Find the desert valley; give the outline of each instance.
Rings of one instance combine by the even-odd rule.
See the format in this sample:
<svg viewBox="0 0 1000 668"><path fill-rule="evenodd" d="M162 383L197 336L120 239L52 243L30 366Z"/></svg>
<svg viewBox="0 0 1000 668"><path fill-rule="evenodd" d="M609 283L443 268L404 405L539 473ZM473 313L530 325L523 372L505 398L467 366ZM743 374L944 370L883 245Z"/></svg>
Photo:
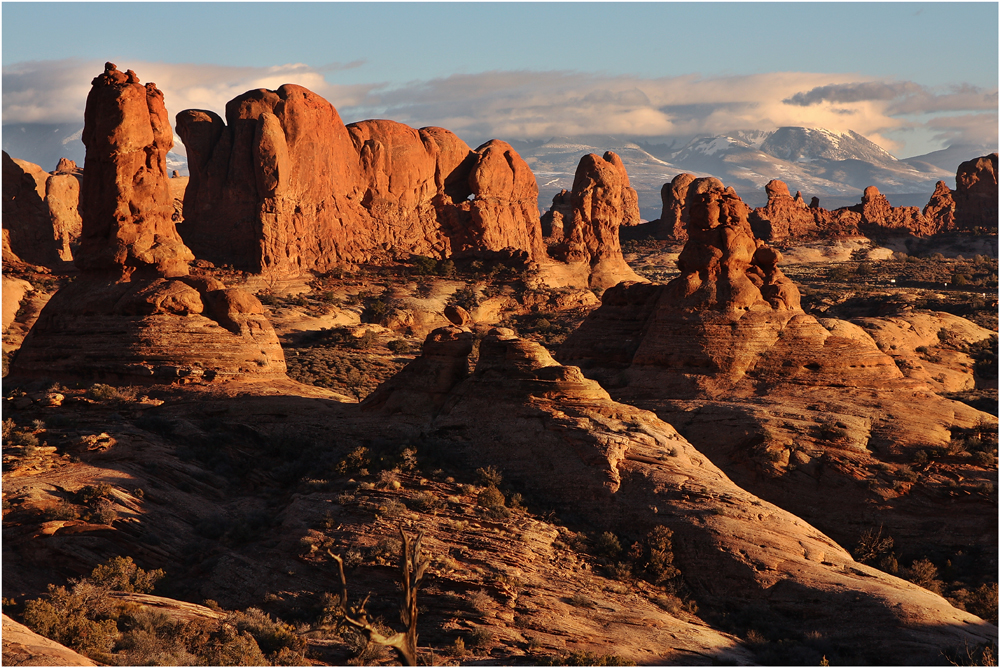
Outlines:
<svg viewBox="0 0 1000 668"><path fill-rule="evenodd" d="M925 206L896 206L873 185L853 205L829 207L771 175L757 207L719 177L682 173L661 184L659 218L645 221L626 164L615 151L580 154L572 184L539 202L539 179L512 144L498 137L473 148L450 130L376 119L345 124L333 104L302 85L250 90L228 101L223 116L196 108L175 112L156 85L110 63L93 80L86 103L83 166L64 158L52 171L3 152L3 663L10 665L838 665L997 665L997 154L964 156L951 187L940 179ZM186 149L188 177L167 168L175 131Z"/></svg>

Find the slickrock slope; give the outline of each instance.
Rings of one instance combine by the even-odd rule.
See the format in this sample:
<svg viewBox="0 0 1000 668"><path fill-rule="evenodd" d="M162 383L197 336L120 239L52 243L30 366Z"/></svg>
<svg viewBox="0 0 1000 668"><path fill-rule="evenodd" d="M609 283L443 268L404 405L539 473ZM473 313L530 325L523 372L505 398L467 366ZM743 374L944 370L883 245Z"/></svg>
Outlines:
<svg viewBox="0 0 1000 668"><path fill-rule="evenodd" d="M561 261L571 263L587 262L590 267L590 283L591 287L606 288L625 280L641 280L623 260L619 239L619 227L636 225L640 221L637 193L630 185L628 176L620 157L609 151L602 157L590 153L581 159L577 169L572 192L568 194L568 208L565 195L559 203L555 202L547 224L550 239L554 244L549 251L552 256Z"/></svg>
<svg viewBox="0 0 1000 668"><path fill-rule="evenodd" d="M187 262L194 258L176 232L164 158L173 141L161 92L152 84L141 85L133 72L121 73L109 62L104 73L95 79L87 104L84 133L87 154L81 198L83 231L76 263L83 275L60 291L47 304L11 366L12 379L48 377L63 380L98 378L138 382L173 382L178 380L282 377L286 371L282 351L258 299L239 289L228 289L218 280L189 276Z"/></svg>
<svg viewBox="0 0 1000 668"><path fill-rule="evenodd" d="M98 664L86 657L62 645L37 634L25 626L13 620L4 613L2 617L3 655L3 664L11 666L94 666Z"/></svg>
<svg viewBox="0 0 1000 668"><path fill-rule="evenodd" d="M913 550L982 548L996 553L994 491L986 484L994 470L958 460L965 484L957 490L949 475L927 466L917 485L896 476L923 449L947 448L983 420L996 420L963 404L944 399L916 377L909 378L860 326L840 320L814 318L800 310L798 289L776 267L781 255L752 236L747 219L747 207L733 194L716 189L699 196L691 207L690 238L679 259L680 276L666 285L624 284L605 292L602 304L560 348L559 360L581 366L588 377L598 379L615 399L656 411L740 485L815 524L844 544L853 545L864 531L882 522L900 546ZM954 495L963 510L956 512L934 500ZM948 531L936 535L927 528L939 524Z"/></svg>
<svg viewBox="0 0 1000 668"><path fill-rule="evenodd" d="M184 203L184 238L200 258L257 272L266 270L295 276L311 269L324 271L344 263L363 261L389 248L441 257L503 252L537 260L544 253L537 207L537 185L529 168L509 145L494 139L473 151L450 131L433 127L417 130L393 121L373 120L345 126L331 103L301 86L285 85L274 91L249 91L227 103L226 121L210 111L186 110L177 115L177 130L188 148L191 176Z"/></svg>
<svg viewBox="0 0 1000 668"><path fill-rule="evenodd" d="M998 153L992 154L962 163L957 170L956 179L956 190L954 194L955 206L955 224L959 229L972 230L979 228L995 233L997 228L998 214Z"/></svg>
<svg viewBox="0 0 1000 668"><path fill-rule="evenodd" d="M997 630L922 588L855 562L841 546L795 516L740 489L668 424L644 410L613 402L605 390L574 367L559 365L539 344L519 339L509 330L494 328L481 344L475 371L457 383L471 337L459 328L443 328L432 334L434 343L368 406L384 416L426 413L431 406L441 406L432 420L423 419L428 446L449 457L458 456L471 465L491 464L538 499L580 519L596 529L616 532L629 544L659 525L673 531L674 563L701 605L732 611L763 604L771 613L800 625L803 632L819 632L843 651L840 661L930 663L937 661L942 647L994 638ZM456 383L445 398L442 388L450 381ZM439 379L432 387L425 384L428 377Z"/></svg>

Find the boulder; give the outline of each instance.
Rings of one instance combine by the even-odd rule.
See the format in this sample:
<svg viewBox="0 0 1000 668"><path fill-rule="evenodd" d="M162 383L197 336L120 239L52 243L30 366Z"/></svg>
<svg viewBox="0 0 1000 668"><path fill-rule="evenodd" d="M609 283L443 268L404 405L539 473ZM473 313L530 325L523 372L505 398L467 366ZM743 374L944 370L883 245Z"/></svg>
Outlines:
<svg viewBox="0 0 1000 668"><path fill-rule="evenodd" d="M67 647L40 635L4 614L2 614L2 656L4 665L13 666L94 666L99 664Z"/></svg>
<svg viewBox="0 0 1000 668"><path fill-rule="evenodd" d="M132 71L123 74L111 62L95 80L87 102L84 133L87 155L81 193L83 228L77 261L81 277L63 288L47 303L12 362L10 378L19 381L45 377L68 381L97 379L139 383L182 382L239 379L272 379L284 377L285 365L281 347L258 299L240 289L228 289L216 279L189 276L188 260L194 258L175 231L165 158L172 141L162 94L153 84L142 85Z"/></svg>
<svg viewBox="0 0 1000 668"><path fill-rule="evenodd" d="M552 220L558 215L562 226L562 240L551 247L550 255L559 260L571 263L587 263L590 268L590 286L601 289L615 285L623 280L634 281L641 280L624 261L619 240L619 229L621 225L634 226L640 221L637 193L630 185L627 172L619 156L609 150L603 157L592 154L584 156L578 165L571 194L569 212L553 211Z"/></svg>

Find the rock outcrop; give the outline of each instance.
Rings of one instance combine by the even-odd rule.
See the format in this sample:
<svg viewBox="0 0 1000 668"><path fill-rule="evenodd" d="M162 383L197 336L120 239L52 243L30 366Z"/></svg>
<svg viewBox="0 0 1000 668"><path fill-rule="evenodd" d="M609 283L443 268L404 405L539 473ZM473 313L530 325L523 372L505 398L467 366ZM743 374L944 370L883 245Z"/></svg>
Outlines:
<svg viewBox="0 0 1000 668"><path fill-rule="evenodd" d="M393 121L373 120L345 126L332 104L302 86L284 85L276 91L260 90L248 92L227 103L226 121L210 111L186 110L177 115L177 130L188 148L191 177L185 196L183 235L200 258L253 271L299 274L312 269L323 271L344 263L364 261L376 253L390 249L442 257L496 253L519 254L530 260L544 255L537 205L537 185L529 168L509 145L494 139L474 151L450 131L433 127L417 130Z"/></svg>
<svg viewBox="0 0 1000 668"><path fill-rule="evenodd" d="M927 204L922 211L923 216L932 222L935 229L939 231L950 231L955 229L954 217L955 205L953 194L944 181L937 181L935 190Z"/></svg>
<svg viewBox="0 0 1000 668"><path fill-rule="evenodd" d="M465 356L471 347L471 335L455 327L434 331L422 356L381 389L379 398L366 403L375 416L410 415L430 439L423 447L448 460L503 468L504 480L529 491L541 503L585 520L590 530L614 532L627 544L640 541L652 530L662 526L672 531L673 563L680 575L673 585L689 587L703 610L732 610L766 604L769 614L811 625L845 649L847 662L876 662L888 654L909 664L934 661L942 647L991 641L997 630L922 588L856 562L837 543L793 515L742 490L668 425L646 411L612 401L607 392L575 367L559 365L540 344L517 338L510 329L495 328L482 340L474 372L466 376ZM427 378L438 379L431 388L425 385Z"/></svg>
<svg viewBox="0 0 1000 668"><path fill-rule="evenodd" d="M778 269L781 254L754 238L747 220L748 209L733 192L714 189L695 198L690 208L689 239L677 262L682 274L666 285L623 284L604 292L602 303L560 347L559 360L580 366L589 377L600 381L617 400L653 410L717 463L741 486L803 517L849 545L866 529L865 508L880 503L880 518L898 542L913 549L965 549L995 543L995 533L980 531L991 509L989 491L976 493L944 537L929 538L922 526L934 512L898 486L888 492L868 480L883 471L884 458L929 447L947 447L955 435L989 417L965 405L942 398L916 377L908 377L860 326L839 320L814 318L800 310L798 288ZM962 473L970 480L985 481L990 472L969 465ZM929 493L940 494L948 479L928 478ZM827 493L830 484L845 490L835 498ZM806 481L824 475L821 487Z"/></svg>
<svg viewBox="0 0 1000 668"><path fill-rule="evenodd" d="M549 217L548 236L554 243L549 252L555 259L570 263L588 263L591 287L606 288L625 280L641 280L624 261L619 240L619 227L637 225L640 219L637 193L630 185L626 170L619 156L609 151L602 157L592 154L584 156L578 165L567 209L564 195L559 203L554 202L554 209ZM561 236L555 231L561 229Z"/></svg>
<svg viewBox="0 0 1000 668"><path fill-rule="evenodd" d="M996 234L998 222L998 153L993 153L987 156L964 162L958 168L956 176L956 190L954 194L955 206L955 224L958 229L970 231L980 229Z"/></svg>
<svg viewBox="0 0 1000 668"><path fill-rule="evenodd" d="M779 180L772 180L764 187L768 197L767 205L752 210L749 219L754 233L758 238L776 242L789 238L807 238L815 234L817 228L813 209L808 208L799 193L793 199L786 184Z"/></svg>
<svg viewBox="0 0 1000 668"><path fill-rule="evenodd" d="M103 74L95 78L87 103L83 138L88 151L81 197L83 228L77 262L82 276L59 291L46 305L11 365L12 380L46 377L62 380L108 379L131 382L166 382L284 377L284 354L257 298L241 290L228 288L215 279L189 276L188 261L194 258L175 230L165 161L172 139L161 92L152 84L141 85L133 72L122 73L109 62Z"/></svg>
<svg viewBox="0 0 1000 668"><path fill-rule="evenodd" d="M63 239L53 224L49 209L45 201L45 185L48 174L36 165L13 159L3 151L3 213L2 217L6 248L23 261L49 267L57 266L61 260L60 253L63 249Z"/></svg>
<svg viewBox="0 0 1000 668"><path fill-rule="evenodd" d="M660 219L649 222L653 226L653 231L656 238L682 243L687 240L687 228L690 208L689 195L702 193L714 188L724 188L722 182L714 177L706 177L698 178L691 174L681 172L670 183L664 184L661 189L662 211Z"/></svg>

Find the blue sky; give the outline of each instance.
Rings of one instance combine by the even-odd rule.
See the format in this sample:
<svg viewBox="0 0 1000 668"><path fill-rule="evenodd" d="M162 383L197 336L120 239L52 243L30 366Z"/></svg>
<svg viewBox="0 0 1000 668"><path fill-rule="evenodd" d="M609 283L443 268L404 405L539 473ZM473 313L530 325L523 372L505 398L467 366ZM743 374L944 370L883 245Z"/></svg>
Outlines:
<svg viewBox="0 0 1000 668"><path fill-rule="evenodd" d="M248 89L300 82L328 98L348 122L380 115L416 125L442 125L469 139L603 132L651 137L795 124L857 130L904 158L960 141L997 142L998 3L968 3L66 3L2 3L3 122L65 122L81 116L88 83L107 59L161 85L171 113L193 106L222 111L225 101Z"/></svg>

